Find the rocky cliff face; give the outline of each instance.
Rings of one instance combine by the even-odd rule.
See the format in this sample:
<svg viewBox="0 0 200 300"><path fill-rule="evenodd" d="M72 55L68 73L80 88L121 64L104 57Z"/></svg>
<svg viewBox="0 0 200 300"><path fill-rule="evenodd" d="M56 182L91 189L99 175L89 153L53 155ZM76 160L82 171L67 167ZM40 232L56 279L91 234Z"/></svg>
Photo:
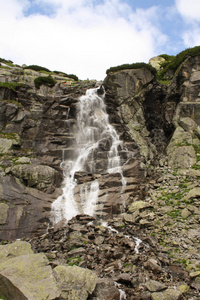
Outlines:
<svg viewBox="0 0 200 300"><path fill-rule="evenodd" d="M137 235L148 244L143 244L144 261L139 263L140 258L134 256L143 271L139 268L125 270L135 246L121 236L120 251L117 247L119 235L111 240L108 230L87 223L85 217L81 216L82 224L76 224L77 220L70 222L69 227L59 228L62 224L39 239L35 238L32 243L35 251L47 252L57 264L72 257L69 238L75 237L73 246L82 248L82 252L72 253L78 263L77 257L81 257L80 266L92 269L100 276L103 271L104 276L122 278L118 281L136 290L129 289L128 294L139 299L157 299L161 297L160 290L144 287L145 278L159 280L159 276L155 277L154 271L163 274L162 281L166 282L168 277L182 275L182 283L190 283L195 295L199 289L198 273L199 263L199 234L198 229L200 220L199 189L200 123L199 119L200 61L199 56L189 57L184 60L168 85L159 83L148 68L133 69L110 72L103 82L106 91L105 100L110 122L115 128L123 142L123 146L119 152L122 163L122 171L127 183L123 193L126 209L122 212L120 177L115 174L102 173L102 168L107 157L108 147L106 143L101 144L102 149L95 158L99 166L94 174L88 171L76 173L76 177L79 188L86 182L91 182L98 178L100 186L99 205L102 216L114 227L132 235ZM51 204L62 193L63 171L60 166L61 160L70 158L76 150L76 111L78 98L85 93L86 89L98 86L95 81L74 81L53 73L52 77L57 81L54 87L42 86L37 90L34 84L34 79L45 74L31 70L26 70L20 67L3 65L0 68L0 139L0 241L35 237L47 232L48 227L51 222ZM174 291L167 289L162 296L179 300L185 292ZM187 271L191 273L190 277L172 265L171 258L174 263L178 260L186 265ZM110 291L114 290L119 300L119 293L111 282ZM171 267L170 272L160 268L165 264ZM99 262L98 253L100 250L103 261ZM107 196L105 204L102 199L106 192ZM121 277L119 273L119 265L123 273ZM128 255L121 256L121 251ZM107 247L110 252L106 255ZM96 257L93 262L91 257ZM128 273L128 277L123 274Z"/></svg>
<svg viewBox="0 0 200 300"><path fill-rule="evenodd" d="M11 83L7 87L2 85L0 89L0 120L1 134L0 138L1 160L1 239L13 239L30 235L38 231L46 230L50 219L51 202L62 193L61 188L63 176L60 166L64 154L66 159L72 155L76 146L75 130L76 126L76 104L80 96L85 93L86 89L96 86L96 82L75 82L62 76L54 75L54 79L58 81L53 88L42 85L39 90L35 88L34 79L43 74L32 70L24 70L19 67L0 67L1 75L1 81ZM118 71L108 74L103 83L106 90L105 100L111 124L115 127L124 143L124 147L120 153L123 164L122 169L128 183L124 192L126 204L130 204L135 199L144 194L145 186L142 182L153 175L153 166L159 161L160 155L167 155L167 161L172 168L188 168L198 163L199 129L199 89L200 79L199 75L200 61L198 56L186 59L168 86L159 84L149 69L144 68ZM108 190L109 197L104 207L105 216L120 212L120 201L116 196L117 187L115 178L109 175L102 175L100 169L97 175L101 177L100 190ZM85 181L92 180L91 174L77 174L77 180L81 184ZM116 189L113 191L114 180ZM105 144L103 151L107 151ZM11 86L15 82L15 87Z"/></svg>

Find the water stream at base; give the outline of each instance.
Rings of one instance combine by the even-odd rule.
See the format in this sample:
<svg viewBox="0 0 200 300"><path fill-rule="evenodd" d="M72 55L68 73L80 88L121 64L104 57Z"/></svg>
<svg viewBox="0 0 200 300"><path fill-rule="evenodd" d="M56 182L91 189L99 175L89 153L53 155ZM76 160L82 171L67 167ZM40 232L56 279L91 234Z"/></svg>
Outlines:
<svg viewBox="0 0 200 300"><path fill-rule="evenodd" d="M108 153L107 162L103 167L103 173L118 173L121 177L121 196L126 185L126 181L123 176L118 149L122 146L122 142L113 126L109 122L109 117L106 111L106 107L104 101L105 92L102 86L100 88L87 90L86 95L80 97L77 107L77 126L75 151L70 159L63 159L61 166L63 170L64 177L63 190L63 194L54 201L52 205L52 221L54 224L63 219L69 220L78 214L87 214L93 216L95 213L95 207L98 199L99 189L99 184L98 179L83 184L77 192L77 181L74 175L78 172L85 172L88 174L98 174L98 166L97 153L105 152L105 148ZM122 197L122 205L126 205L123 202L123 196Z"/></svg>

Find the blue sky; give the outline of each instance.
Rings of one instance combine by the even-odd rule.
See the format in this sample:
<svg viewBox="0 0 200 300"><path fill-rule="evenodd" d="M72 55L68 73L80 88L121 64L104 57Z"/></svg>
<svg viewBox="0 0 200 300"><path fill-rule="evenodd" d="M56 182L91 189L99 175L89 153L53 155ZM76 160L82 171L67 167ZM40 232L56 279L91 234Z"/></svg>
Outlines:
<svg viewBox="0 0 200 300"><path fill-rule="evenodd" d="M200 44L200 0L83 0L0 0L0 57L11 60L19 65L26 64L34 64L43 66L53 70L60 70L69 74L75 74L81 79L92 79L103 80L106 75L106 69L121 64L139 62L148 62L151 57L164 53L175 55L183 50Z"/></svg>

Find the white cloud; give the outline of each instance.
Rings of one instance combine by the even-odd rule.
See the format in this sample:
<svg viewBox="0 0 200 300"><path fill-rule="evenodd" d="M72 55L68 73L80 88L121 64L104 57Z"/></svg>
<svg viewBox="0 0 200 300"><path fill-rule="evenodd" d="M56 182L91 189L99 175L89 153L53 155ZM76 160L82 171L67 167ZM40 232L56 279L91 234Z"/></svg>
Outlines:
<svg viewBox="0 0 200 300"><path fill-rule="evenodd" d="M191 1L185 0L176 0L176 6L178 11L181 15L187 22L196 21L200 22L200 1L198 0L189 0Z"/></svg>
<svg viewBox="0 0 200 300"><path fill-rule="evenodd" d="M184 32L183 36L184 42L186 46L187 47L191 47L195 46L200 45L200 27L196 27L196 28L191 29L193 30L188 30Z"/></svg>
<svg viewBox="0 0 200 300"><path fill-rule="evenodd" d="M107 68L126 63L132 63L138 61L148 61L155 53L157 45L166 43L166 37L153 24L157 18L158 12L155 7L145 10L132 11L130 6L119 0L90 1L86 0L35 0L35 4L39 6L51 5L54 14L47 16L36 13L26 17L22 14L30 4L28 0L8 0L0 3L0 21L1 27L0 56L12 60L16 63L21 64L35 64L44 66L52 70L60 70L64 72L76 74L80 79L103 79Z"/></svg>
<svg viewBox="0 0 200 300"><path fill-rule="evenodd" d="M187 28L182 32L182 38L186 47L192 47L200 44L200 1L198 0L189 0L191 1L185 0L176 0L176 7L178 12L184 20L185 24L187 24Z"/></svg>

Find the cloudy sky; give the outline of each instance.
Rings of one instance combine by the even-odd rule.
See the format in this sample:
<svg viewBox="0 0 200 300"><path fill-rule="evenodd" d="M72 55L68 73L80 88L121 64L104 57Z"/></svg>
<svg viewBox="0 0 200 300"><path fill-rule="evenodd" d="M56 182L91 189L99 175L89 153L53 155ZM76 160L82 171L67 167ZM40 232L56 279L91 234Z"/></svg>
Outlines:
<svg viewBox="0 0 200 300"><path fill-rule="evenodd" d="M39 65L50 69L77 75L81 79L104 79L106 70L111 67L127 63L142 62L148 62L151 57L164 53L175 55L181 51L200 44L200 0L93 0L0 0L0 57L12 60L15 64Z"/></svg>

